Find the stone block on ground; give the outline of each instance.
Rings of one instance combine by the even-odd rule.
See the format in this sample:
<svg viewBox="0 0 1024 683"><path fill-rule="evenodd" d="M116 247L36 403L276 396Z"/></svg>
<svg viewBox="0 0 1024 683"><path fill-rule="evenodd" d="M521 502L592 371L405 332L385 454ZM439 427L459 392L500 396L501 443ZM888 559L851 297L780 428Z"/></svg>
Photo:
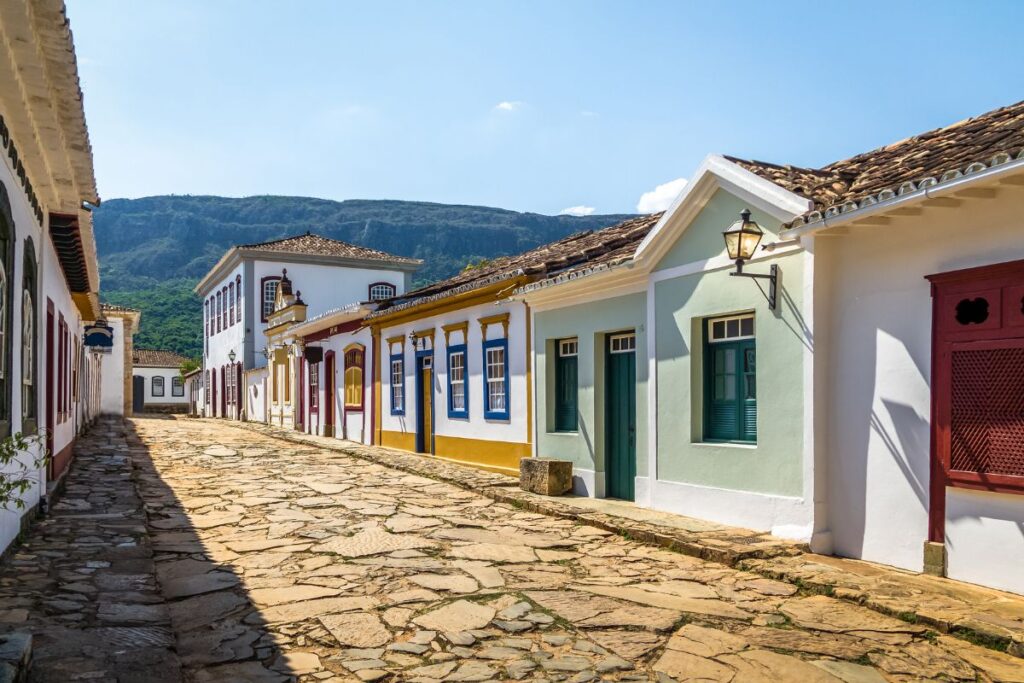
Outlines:
<svg viewBox="0 0 1024 683"><path fill-rule="evenodd" d="M27 680L32 656L32 635L24 632L15 632L0 636L0 680L4 683L19 683Z"/></svg>
<svg viewBox="0 0 1024 683"><path fill-rule="evenodd" d="M524 490L546 496L560 496L570 491L572 487L572 463L564 460L531 457L520 459L520 487Z"/></svg>

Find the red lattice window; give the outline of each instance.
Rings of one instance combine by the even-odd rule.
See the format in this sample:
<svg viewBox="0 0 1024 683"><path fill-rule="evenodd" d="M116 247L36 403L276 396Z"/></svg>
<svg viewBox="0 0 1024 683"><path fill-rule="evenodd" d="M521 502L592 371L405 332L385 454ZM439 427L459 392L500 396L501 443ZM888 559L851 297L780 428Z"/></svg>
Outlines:
<svg viewBox="0 0 1024 683"><path fill-rule="evenodd" d="M950 470L985 475L1024 477L1024 344L995 346L989 343L990 348L953 349L951 354L950 439Z"/></svg>

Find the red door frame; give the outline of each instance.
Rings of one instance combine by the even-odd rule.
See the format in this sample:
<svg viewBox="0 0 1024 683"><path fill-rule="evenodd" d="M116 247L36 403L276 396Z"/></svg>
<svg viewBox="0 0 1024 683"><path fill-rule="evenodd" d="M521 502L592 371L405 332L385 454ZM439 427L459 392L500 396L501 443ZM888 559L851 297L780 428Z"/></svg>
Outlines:
<svg viewBox="0 0 1024 683"><path fill-rule="evenodd" d="M334 350L325 352L324 363L324 376L323 380L324 390L324 403L323 407L324 431L324 436L335 436L335 370L336 356Z"/></svg>
<svg viewBox="0 0 1024 683"><path fill-rule="evenodd" d="M227 388L225 366L221 366L220 369L221 382L220 405L220 417L227 417L227 397L228 393Z"/></svg>
<svg viewBox="0 0 1024 683"><path fill-rule="evenodd" d="M55 319L53 301L47 297L46 338L46 345L45 386L46 390L45 411L46 446L47 452L50 456L49 467L49 477L51 481L59 471L56 467L56 453L54 453L54 428L55 424L54 407L54 370Z"/></svg>
<svg viewBox="0 0 1024 683"><path fill-rule="evenodd" d="M241 395L242 394L243 378L242 364L240 361L235 364L236 370L236 390L235 394L236 408L236 420L242 421L243 417L243 406L246 404Z"/></svg>
<svg viewBox="0 0 1024 683"><path fill-rule="evenodd" d="M991 349L1024 346L1024 260L1020 260L926 276L931 284L932 304L932 375L929 526L928 537L931 542L944 543L947 487L966 488L995 492L1024 494L1024 477L951 470L952 433L952 355L954 351ZM983 298L988 304L987 318L979 323L961 324L956 319L957 304L963 300Z"/></svg>
<svg viewBox="0 0 1024 683"><path fill-rule="evenodd" d="M210 410L211 414L210 417L216 417L218 396L217 387L217 372L215 368L210 370L211 383Z"/></svg>

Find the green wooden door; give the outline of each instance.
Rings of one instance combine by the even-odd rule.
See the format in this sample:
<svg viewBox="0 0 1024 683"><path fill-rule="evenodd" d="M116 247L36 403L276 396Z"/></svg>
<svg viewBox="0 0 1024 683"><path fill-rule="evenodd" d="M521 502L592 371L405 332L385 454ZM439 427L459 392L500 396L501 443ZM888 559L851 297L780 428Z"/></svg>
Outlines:
<svg viewBox="0 0 1024 683"><path fill-rule="evenodd" d="M609 335L606 347L605 445L606 465L606 496L627 500L634 500L634 479L636 475L636 371L635 336L631 334Z"/></svg>

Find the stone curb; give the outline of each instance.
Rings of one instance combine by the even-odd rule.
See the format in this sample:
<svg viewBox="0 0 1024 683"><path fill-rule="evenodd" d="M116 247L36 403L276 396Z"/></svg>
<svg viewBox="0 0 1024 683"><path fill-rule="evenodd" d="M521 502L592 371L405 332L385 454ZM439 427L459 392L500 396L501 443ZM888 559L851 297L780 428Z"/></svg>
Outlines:
<svg viewBox="0 0 1024 683"><path fill-rule="evenodd" d="M720 538L705 538L706 534L685 531L596 512L581 512L556 500L517 489L518 481L511 477L477 470L446 461L430 461L419 455L389 451L385 458L377 446L351 446L317 443L270 426L255 423L231 422L229 425L300 445L322 448L394 469L456 485L494 500L533 512L597 527L633 540L753 573L857 604L882 614L927 625L955 637L1024 658L1024 633L1016 634L979 620L968 623L958 619L951 620L927 612L910 603L902 604L895 600L882 603L866 590L855 589L825 580L807 580L797 572L767 566L766 560L782 557L795 557L811 552L806 544L773 541L765 534L762 542L752 542L749 536L738 542ZM223 422L210 418L199 418L205 420Z"/></svg>

